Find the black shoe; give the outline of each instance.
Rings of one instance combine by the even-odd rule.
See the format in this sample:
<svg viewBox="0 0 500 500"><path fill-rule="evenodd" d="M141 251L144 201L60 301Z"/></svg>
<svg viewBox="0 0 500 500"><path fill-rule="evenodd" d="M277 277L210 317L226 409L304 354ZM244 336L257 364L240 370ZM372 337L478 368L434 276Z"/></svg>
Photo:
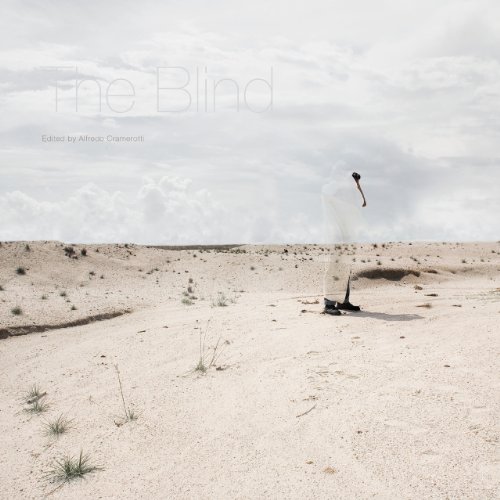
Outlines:
<svg viewBox="0 0 500 500"><path fill-rule="evenodd" d="M342 314L340 310L336 307L336 303L325 298L324 300L324 304L325 304L323 313L326 314L335 315L337 316Z"/></svg>
<svg viewBox="0 0 500 500"><path fill-rule="evenodd" d="M343 303L336 303L336 308L339 310L346 310L351 311L358 312L361 310L359 306L352 305L350 302L345 302Z"/></svg>
<svg viewBox="0 0 500 500"><path fill-rule="evenodd" d="M337 308L325 307L323 313L324 314L334 315L337 316L342 315L341 311L338 309Z"/></svg>

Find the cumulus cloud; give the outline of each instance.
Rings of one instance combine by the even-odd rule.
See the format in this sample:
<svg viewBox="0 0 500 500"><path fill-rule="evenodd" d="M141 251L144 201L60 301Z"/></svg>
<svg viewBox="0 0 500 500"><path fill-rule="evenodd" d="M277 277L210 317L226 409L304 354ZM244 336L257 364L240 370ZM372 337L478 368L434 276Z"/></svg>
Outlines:
<svg viewBox="0 0 500 500"><path fill-rule="evenodd" d="M369 203L364 240L453 239L499 239L500 227L494 215L498 210L500 104L498 35L491 23L498 8L493 0L432 2L403 0L385 2L384 7L362 0L349 4L335 0L313 2L240 2L222 0L215 5L200 1L159 3L146 0L140 7L132 1L74 4L57 0L42 8L34 2L24 2L21 24L19 3L8 0L4 9L7 28L0 35L0 100L3 112L0 118L0 209L0 239L61 239L71 241L133 241L148 243L321 241L323 237L320 193L333 165L340 160L362 174ZM204 89L190 86L192 107L185 113L159 113L156 107L156 67L182 66L188 69L193 86L199 73L212 87L218 79L231 78L242 88L252 78L273 79L273 108L262 115L243 108L236 113L234 84L217 87L217 112L194 100ZM103 95L112 79L125 78L135 85L134 108L126 114L116 113L103 102L99 112L95 82L81 86L79 113L74 112L74 70L60 71L60 111L54 112L54 74L41 66L78 66L78 78L96 79ZM42 134L145 135L144 144L48 144L41 141ZM269 88L261 84L252 95L255 104L267 103ZM187 95L171 93L171 105L184 106Z"/></svg>
<svg viewBox="0 0 500 500"><path fill-rule="evenodd" d="M56 201L40 201L19 191L10 192L0 196L0 209L3 221L0 231L0 240L24 239L28 240L51 239L73 242L120 242L131 241L144 244L166 243L191 244L203 242L221 243L228 242L272 242L284 240L303 241L317 237L316 228L308 228L309 222L304 214L297 213L279 218L267 212L266 206L257 211L235 211L233 207L222 205L207 189L193 190L189 179L174 177L163 177L158 180L145 179L134 196L118 192L110 192L92 184L85 185L64 199Z"/></svg>

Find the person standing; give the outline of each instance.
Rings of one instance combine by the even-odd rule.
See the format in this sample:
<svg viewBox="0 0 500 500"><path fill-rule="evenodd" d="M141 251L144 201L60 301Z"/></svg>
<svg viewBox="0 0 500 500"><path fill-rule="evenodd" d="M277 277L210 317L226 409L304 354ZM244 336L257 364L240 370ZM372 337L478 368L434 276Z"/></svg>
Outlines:
<svg viewBox="0 0 500 500"><path fill-rule="evenodd" d="M352 253L348 255L348 250L343 245L355 242L362 225L362 218L359 207L359 194L362 199L362 208L367 206L366 199L360 184L361 176L355 171L350 177L344 169L337 169L332 179L322 188L322 197L328 243L335 243L334 250L329 257L329 262L324 277L324 313L332 315L342 315L341 310L360 311L360 307L350 303L350 286Z"/></svg>

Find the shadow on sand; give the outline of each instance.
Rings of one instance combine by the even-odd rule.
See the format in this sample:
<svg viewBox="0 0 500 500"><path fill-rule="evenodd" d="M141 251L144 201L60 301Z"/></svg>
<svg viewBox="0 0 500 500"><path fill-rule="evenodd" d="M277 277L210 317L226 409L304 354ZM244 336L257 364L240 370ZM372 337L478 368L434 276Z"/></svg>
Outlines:
<svg viewBox="0 0 500 500"><path fill-rule="evenodd" d="M414 320L423 319L423 317L417 314L391 314L376 312L365 311L361 311L354 314L348 315L351 317L355 317L370 318L387 321L410 321Z"/></svg>

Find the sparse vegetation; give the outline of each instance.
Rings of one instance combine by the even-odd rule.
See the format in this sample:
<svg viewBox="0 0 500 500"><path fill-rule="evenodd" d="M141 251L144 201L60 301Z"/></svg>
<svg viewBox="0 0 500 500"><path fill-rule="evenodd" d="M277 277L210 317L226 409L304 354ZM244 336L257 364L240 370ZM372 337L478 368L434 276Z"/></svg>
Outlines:
<svg viewBox="0 0 500 500"><path fill-rule="evenodd" d="M34 384L25 394L23 397L24 404L28 405L24 410L29 413L39 414L44 412L49 409L49 405L46 400L47 392L42 390L37 384Z"/></svg>
<svg viewBox="0 0 500 500"><path fill-rule="evenodd" d="M39 414L46 412L50 407L49 403L46 400L46 394L41 394L39 397L31 401L25 409L26 413Z"/></svg>
<svg viewBox="0 0 500 500"><path fill-rule="evenodd" d="M77 307L73 304L71 307L71 309L72 311L77 310Z"/></svg>
<svg viewBox="0 0 500 500"><path fill-rule="evenodd" d="M223 292L219 292L216 298L212 302L212 306L217 307L224 307L228 305L228 299Z"/></svg>
<svg viewBox="0 0 500 500"><path fill-rule="evenodd" d="M40 390L35 384L30 390L25 397L25 402L28 406L23 410L29 413L33 413L38 414L46 412L50 407L50 406L46 399L47 393ZM34 396L30 398L28 396L31 394Z"/></svg>
<svg viewBox="0 0 500 500"><path fill-rule="evenodd" d="M56 459L52 467L47 474L47 477L51 479L55 482L64 483L69 482L75 479L82 478L87 474L101 470L102 470L102 467L92 464L88 455L84 455L82 450L78 457L64 456L62 458Z"/></svg>
<svg viewBox="0 0 500 500"><path fill-rule="evenodd" d="M206 348L205 342L209 326L209 321L207 327L203 335L200 331L199 344L199 359L197 364L194 370L195 372L206 373L211 367L215 366L222 352L221 341L221 337L219 337L217 341L215 346L211 349ZM230 342L226 341L222 345L223 346ZM223 368L217 367L218 370Z"/></svg>
<svg viewBox="0 0 500 500"><path fill-rule="evenodd" d="M183 297L181 301L182 304L187 305L192 305L195 303L188 297Z"/></svg>
<svg viewBox="0 0 500 500"><path fill-rule="evenodd" d="M115 422L116 425L122 425L127 422L134 421L138 419L138 414L132 409L127 406L124 397L122 383L118 365L114 365L116 371L119 384L120 393L123 406L124 414L123 419L120 424L120 422Z"/></svg>
<svg viewBox="0 0 500 500"><path fill-rule="evenodd" d="M65 291L61 291L59 295L62 297L66 297L67 296L67 292Z"/></svg>
<svg viewBox="0 0 500 500"><path fill-rule="evenodd" d="M64 252L67 257L71 258L76 257L74 248L70 246L66 246L65 248L64 246Z"/></svg>
<svg viewBox="0 0 500 500"><path fill-rule="evenodd" d="M21 307L17 306L13 308L12 307L11 312L12 314L18 316L23 314Z"/></svg>
<svg viewBox="0 0 500 500"><path fill-rule="evenodd" d="M48 299L47 295L43 294L41 297L42 300L47 300Z"/></svg>
<svg viewBox="0 0 500 500"><path fill-rule="evenodd" d="M17 267L16 270L16 274L21 275L25 275L26 273L26 269L23 267Z"/></svg>
<svg viewBox="0 0 500 500"><path fill-rule="evenodd" d="M70 429L71 425L71 421L64 416L65 415L61 415L54 420L45 423L45 435L52 437L56 437L56 438L65 433Z"/></svg>
<svg viewBox="0 0 500 500"><path fill-rule="evenodd" d="M208 370L207 369L206 365L205 365L202 357L200 357L199 361L196 367L195 366L195 371L200 371L198 372L204 373Z"/></svg>
<svg viewBox="0 0 500 500"><path fill-rule="evenodd" d="M80 252L83 257L87 256L87 251L84 247Z"/></svg>
<svg viewBox="0 0 500 500"><path fill-rule="evenodd" d="M46 395L46 393L42 391L38 385L37 384L33 384L30 389L26 392L23 398L23 400L26 404L30 404L35 400L40 398Z"/></svg>

